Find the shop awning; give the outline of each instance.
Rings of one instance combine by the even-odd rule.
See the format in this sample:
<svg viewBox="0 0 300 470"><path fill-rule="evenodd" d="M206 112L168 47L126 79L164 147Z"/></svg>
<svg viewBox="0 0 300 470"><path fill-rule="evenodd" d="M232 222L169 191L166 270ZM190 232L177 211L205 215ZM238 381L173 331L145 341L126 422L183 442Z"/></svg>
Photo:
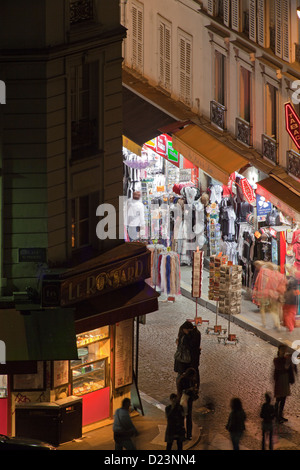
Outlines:
<svg viewBox="0 0 300 470"><path fill-rule="evenodd" d="M75 309L75 316L76 334L91 330L102 326L114 324L125 319L141 316L158 310L158 300L159 294L145 282L140 282L126 288L120 289L116 292L111 292L105 295L76 304Z"/></svg>
<svg viewBox="0 0 300 470"><path fill-rule="evenodd" d="M77 352L74 316L73 310L67 309L50 309L21 312L15 309L4 309L0 311L0 338L5 343L6 355L6 362L15 361L57 360L78 359Z"/></svg>
<svg viewBox="0 0 300 470"><path fill-rule="evenodd" d="M162 111L157 107L153 105L130 90L127 87L123 86L123 136L141 147L145 143L161 134L160 128L176 122L171 116Z"/></svg>
<svg viewBox="0 0 300 470"><path fill-rule="evenodd" d="M228 184L228 177L234 172L239 170L250 162L238 153L228 147L213 136L195 124L191 124L179 131L174 133L172 137L173 143L173 148L183 155L187 159L206 173L223 184Z"/></svg>
<svg viewBox="0 0 300 470"><path fill-rule="evenodd" d="M257 183L256 193L264 197L286 215L291 217L299 222L300 222L300 197L294 192L273 178L269 177Z"/></svg>

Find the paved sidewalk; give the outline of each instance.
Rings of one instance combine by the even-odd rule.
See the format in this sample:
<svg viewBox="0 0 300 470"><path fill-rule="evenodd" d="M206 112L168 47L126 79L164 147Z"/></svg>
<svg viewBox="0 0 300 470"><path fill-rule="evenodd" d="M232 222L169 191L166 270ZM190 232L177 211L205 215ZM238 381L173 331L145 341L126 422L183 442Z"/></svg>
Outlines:
<svg viewBox="0 0 300 470"><path fill-rule="evenodd" d="M277 331L274 327L271 315L266 314L266 327L262 327L261 318L258 307L248 299L246 291L243 291L242 301L241 314L231 316L231 321L241 327L252 332L264 340L275 346L283 343L293 350L297 350L298 346L296 344L292 347L294 341L299 341L299 348L300 346L300 328L296 328L290 333L285 327L281 327L281 331ZM202 296L198 300L198 304L203 306L216 313L216 302L212 301L208 299L208 294L209 274L205 268L203 271ZM192 268L187 266L181 266L181 294L191 299L191 292ZM217 314L222 320L220 323L226 327L228 323L228 315Z"/></svg>

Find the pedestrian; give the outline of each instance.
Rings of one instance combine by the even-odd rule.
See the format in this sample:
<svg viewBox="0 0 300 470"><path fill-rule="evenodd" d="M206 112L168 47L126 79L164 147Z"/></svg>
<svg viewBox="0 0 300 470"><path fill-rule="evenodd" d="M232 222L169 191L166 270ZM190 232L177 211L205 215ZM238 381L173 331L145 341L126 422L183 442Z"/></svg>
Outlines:
<svg viewBox="0 0 300 470"><path fill-rule="evenodd" d="M193 325L191 321L185 321L179 329L178 336L176 341L177 345L182 342L183 346L187 348L189 352L190 356L190 362L182 362L178 360L175 360L174 371L181 375L184 372L189 368L193 368L196 372L196 382L198 390L200 386L200 376L199 369L201 349L200 347L201 343L201 334L197 327Z"/></svg>
<svg viewBox="0 0 300 470"><path fill-rule="evenodd" d="M122 408L117 409L114 417L113 428L115 444L115 450L121 450L124 448L127 450L136 450L136 446L132 440L132 437L137 436L138 432L132 422L129 411L131 403L129 398L124 398L122 402Z"/></svg>
<svg viewBox="0 0 300 470"><path fill-rule="evenodd" d="M295 322L298 308L298 297L299 293L298 288L298 284L296 280L292 278L288 282L286 291L284 295L283 312L283 318L284 326L286 326L290 332L294 330L295 326Z"/></svg>
<svg viewBox="0 0 300 470"><path fill-rule="evenodd" d="M176 440L177 444L177 450L181 451L183 446L183 441L185 436L184 417L184 408L180 405L177 394L173 393L170 396L170 405L166 406L165 413L167 420L167 426L165 436L165 442L167 443L166 450L172 450L173 441Z"/></svg>
<svg viewBox="0 0 300 470"><path fill-rule="evenodd" d="M243 409L241 400L238 398L232 398L230 403L231 411L229 415L227 424L225 428L229 431L233 447L233 450L239 450L239 444L243 434L245 430L245 426L246 416L245 412Z"/></svg>
<svg viewBox="0 0 300 470"><path fill-rule="evenodd" d="M262 450L265 450L265 445L266 437L269 436L269 449L273 451L273 423L275 416L275 407L271 403L271 397L269 393L265 393L265 401L261 408L260 416L262 419Z"/></svg>
<svg viewBox="0 0 300 470"><path fill-rule="evenodd" d="M177 378L177 392L179 400L180 401L184 393L187 395L187 403L186 420L185 424L186 428L186 439L191 440L192 438L192 417L193 401L198 398L197 387L197 375L195 369L189 368Z"/></svg>
<svg viewBox="0 0 300 470"><path fill-rule="evenodd" d="M274 366L274 395L276 400L275 405L275 410L276 420L280 423L282 423L289 420L283 417L283 412L286 401L287 396L291 395L290 384L294 383L295 379L294 375L297 371L296 365L293 364L291 359L292 355L287 353L287 346L283 344L278 347L277 357L273 360Z"/></svg>

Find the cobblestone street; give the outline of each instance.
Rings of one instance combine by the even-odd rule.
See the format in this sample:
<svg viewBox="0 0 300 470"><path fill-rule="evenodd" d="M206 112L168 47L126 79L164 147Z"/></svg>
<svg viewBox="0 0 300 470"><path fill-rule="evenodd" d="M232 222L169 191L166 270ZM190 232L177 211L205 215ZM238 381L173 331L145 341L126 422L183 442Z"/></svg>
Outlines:
<svg viewBox="0 0 300 470"><path fill-rule="evenodd" d="M201 386L200 398L194 404L194 423L202 428L202 438L198 448L202 448L207 444L213 447L214 443L220 439L228 439L228 433L225 428L229 412L230 399L234 396L241 398L247 417L246 432L242 443L245 448L253 450L260 449L260 441L261 437L259 412L266 391L273 391L272 362L277 352L277 348L253 334L232 323L229 331L237 335L238 341L237 345L219 343L215 335L206 333L207 322L198 327L202 333L200 366ZM147 315L146 325L140 325L139 358L139 367L138 384L141 391L164 405L169 404L168 396L176 390L175 382L176 374L173 370L173 357L175 350L175 341L179 327L186 319L195 318L195 303L181 295L175 302L160 302L160 311ZM300 448L300 436L297 431L300 421L300 382L298 378L292 388L292 395L286 399L285 416L289 419L288 424L280 426L279 437L280 449ZM215 325L216 315L203 307L198 306L198 315L210 321L210 326ZM204 413L205 407L207 403L213 403L215 408L214 413ZM228 321L218 316L218 321L224 328L228 328Z"/></svg>

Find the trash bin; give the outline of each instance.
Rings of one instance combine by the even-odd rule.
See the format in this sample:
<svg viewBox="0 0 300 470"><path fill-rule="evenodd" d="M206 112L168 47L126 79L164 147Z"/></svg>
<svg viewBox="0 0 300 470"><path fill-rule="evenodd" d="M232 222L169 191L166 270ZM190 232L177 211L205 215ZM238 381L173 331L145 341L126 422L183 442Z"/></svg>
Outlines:
<svg viewBox="0 0 300 470"><path fill-rule="evenodd" d="M64 399L57 400L55 403L60 407L60 417L61 421L60 438L60 443L68 442L76 438L82 437L82 398L71 396Z"/></svg>
<svg viewBox="0 0 300 470"><path fill-rule="evenodd" d="M16 416L15 421L16 433L16 437L24 437L41 440L51 444L57 447L60 444L82 436L82 398L70 396L65 399L59 400L55 402L19 404L16 407Z"/></svg>

